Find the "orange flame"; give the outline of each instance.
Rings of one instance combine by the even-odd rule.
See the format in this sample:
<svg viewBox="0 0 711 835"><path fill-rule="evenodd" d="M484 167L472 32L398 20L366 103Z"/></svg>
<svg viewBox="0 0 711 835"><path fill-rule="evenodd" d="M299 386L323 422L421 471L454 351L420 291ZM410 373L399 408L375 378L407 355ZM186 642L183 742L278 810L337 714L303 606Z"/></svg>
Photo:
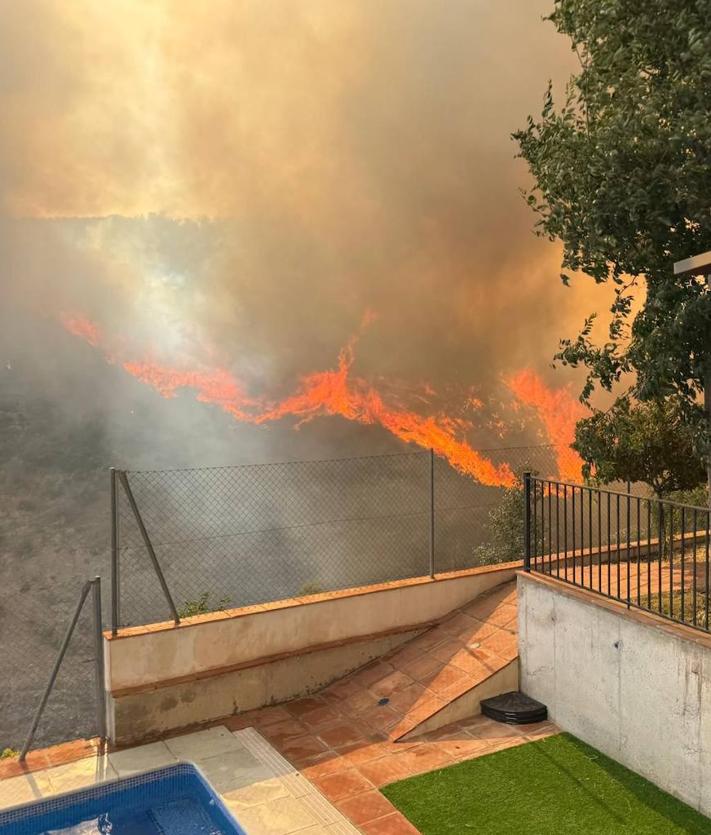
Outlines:
<svg viewBox="0 0 711 835"><path fill-rule="evenodd" d="M102 338L101 331L95 323L80 315L65 313L60 314L60 320L65 329L71 334L84 340L90 345L94 347L98 346Z"/></svg>
<svg viewBox="0 0 711 835"><path fill-rule="evenodd" d="M481 483L490 486L513 486L518 481L508 464L496 465L465 442L456 437L457 422L445 416L422 416L410 410L388 408L380 394L360 378L348 379L353 360L353 340L339 353L338 369L313 373L303 378L297 392L255 418L257 423L280 419L288 415L300 417L305 421L319 414L338 415L355 422L368 425L379 425L401 440L429 449L446 458L455 469L471 476Z"/></svg>
<svg viewBox="0 0 711 835"><path fill-rule="evenodd" d="M262 401L249 397L231 373L224 369L203 370L181 369L164 366L152 361L122 361L123 369L167 398L175 397L179 389L192 389L199 401L216 405L240 421L255 424L261 424L282 419L289 416L299 418L301 423L320 415L337 415L351 421L367 425L379 425L403 441L427 448L446 458L454 468L488 486L514 486L518 480L507 463L495 464L457 436L462 423L445 415L424 416L405 409L388 407L380 393L361 378L352 378L350 373L354 358L354 346L359 334L356 334L339 353L338 364L335 369L312 373L302 378L296 392L277 403L265 405ZM68 331L98 346L101 336L99 328L79 316L61 316L61 322ZM373 318L369 312L364 318L361 329ZM105 351L107 358L114 362L115 356Z"/></svg>
<svg viewBox="0 0 711 835"><path fill-rule="evenodd" d="M426 448L447 459L454 468L488 486L514 486L518 480L508 464L495 464L461 438L463 422L443 414L423 415L408 409L389 406L378 390L363 379L351 375L355 344L362 330L374 317L367 312L358 331L340 352L336 368L311 373L301 378L297 390L279 402L271 403L248 396L240 384L228 370L221 368L198 370L164 366L150 360L121 362L124 370L166 398L173 398L181 388L194 391L197 401L216 405L239 421L258 425L291 417L298 418L297 426L320 415L338 416L360 424L380 426L402 441ZM570 393L568 388L550 389L533 370L525 369L505 378L506 385L519 402L534 409L544 427L551 444L557 446L558 473L564 480L579 481L582 461L568 446L573 441L576 421L586 413L582 406ZM98 326L81 315L62 314L60 318L66 330L95 347L100 347L103 337ZM104 349L108 361L116 361L115 356ZM481 401L472 399L477 408L482 406Z"/></svg>
<svg viewBox="0 0 711 835"><path fill-rule="evenodd" d="M568 387L557 389L550 389L535 372L528 368L506 378L505 383L519 401L535 410L544 427L550 442L558 448L557 457L559 474L563 480L578 481L581 476L582 461L578 455L569 445L574 441L576 422L587 413L581 403L571 395Z"/></svg>
<svg viewBox="0 0 711 835"><path fill-rule="evenodd" d="M250 404L255 402L248 398L230 372L220 368L209 372L185 371L164 367L150 361L134 362L125 361L122 366L127 372L145 384L149 385L165 398L174 398L179 389L187 388L197 392L196 397L198 401L217 405L241 420L251 420L252 416L241 410L237 404Z"/></svg>

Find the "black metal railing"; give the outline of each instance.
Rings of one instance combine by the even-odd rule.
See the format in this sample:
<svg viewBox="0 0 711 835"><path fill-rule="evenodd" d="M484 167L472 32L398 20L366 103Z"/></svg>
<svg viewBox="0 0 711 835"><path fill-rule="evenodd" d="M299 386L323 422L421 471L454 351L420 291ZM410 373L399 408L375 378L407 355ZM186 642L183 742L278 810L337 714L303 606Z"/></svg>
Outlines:
<svg viewBox="0 0 711 835"><path fill-rule="evenodd" d="M711 509L664 499L586 485L551 480L524 473L524 566L527 571L537 572L683 624L709 632L711 601L709 591Z"/></svg>

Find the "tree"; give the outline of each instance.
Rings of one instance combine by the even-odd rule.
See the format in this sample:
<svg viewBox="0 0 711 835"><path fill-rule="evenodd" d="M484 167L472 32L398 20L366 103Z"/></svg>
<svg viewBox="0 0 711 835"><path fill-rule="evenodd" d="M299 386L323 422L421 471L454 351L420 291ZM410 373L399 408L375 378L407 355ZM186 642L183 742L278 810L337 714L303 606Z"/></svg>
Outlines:
<svg viewBox="0 0 711 835"><path fill-rule="evenodd" d="M581 397L586 403L597 384L608 390L631 372L630 393L642 401L675 395L683 412L691 416L702 395L705 377L711 377L711 297L705 281L697 276L673 276L673 262L711 248L711 2L704 0L557 0L549 19L559 32L568 36L580 62L580 71L571 77L563 105L557 108L549 85L540 119L529 118L525 128L513 134L536 182L526 199L537 214L537 233L563 243L563 268L586 273L599 283L612 282L615 288L609 337L602 345L592 341L594 314L586 320L578 338L562 340L557 358L566 365L586 367L587 375ZM708 423L701 434L703 454L709 451ZM633 304L635 293L642 304L635 314Z"/></svg>
<svg viewBox="0 0 711 835"><path fill-rule="evenodd" d="M696 434L701 421L690 422L683 406L677 398L632 404L628 398L621 398L606 412L598 412L578 422L573 447L584 459L583 473L587 479L592 476L603 483L618 481L644 482L649 485L660 498L678 490L692 490L699 486L705 475L703 462L698 453Z"/></svg>
<svg viewBox="0 0 711 835"><path fill-rule="evenodd" d="M487 539L486 543L476 547L474 553L474 564L485 565L508 562L522 559L524 552L525 495L522 487L503 488L499 503L490 510L485 528ZM543 530L540 526L535 535L535 539L532 543L533 552L539 554L543 553Z"/></svg>

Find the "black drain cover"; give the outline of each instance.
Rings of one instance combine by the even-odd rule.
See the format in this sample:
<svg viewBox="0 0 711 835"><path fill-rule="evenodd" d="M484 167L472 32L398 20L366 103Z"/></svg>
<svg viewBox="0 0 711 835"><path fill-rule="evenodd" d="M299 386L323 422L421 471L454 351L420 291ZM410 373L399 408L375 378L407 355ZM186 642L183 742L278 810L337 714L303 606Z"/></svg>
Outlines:
<svg viewBox="0 0 711 835"><path fill-rule="evenodd" d="M519 691L513 691L487 699L481 701L481 711L484 715L497 721L509 724L525 724L543 721L547 719L547 707L541 703L527 696Z"/></svg>

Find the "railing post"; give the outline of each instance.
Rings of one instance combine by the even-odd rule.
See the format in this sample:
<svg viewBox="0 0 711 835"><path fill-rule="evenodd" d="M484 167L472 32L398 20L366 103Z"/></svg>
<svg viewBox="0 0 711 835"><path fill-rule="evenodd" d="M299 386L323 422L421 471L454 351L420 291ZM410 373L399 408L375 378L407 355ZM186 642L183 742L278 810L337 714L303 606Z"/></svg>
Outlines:
<svg viewBox="0 0 711 835"><path fill-rule="evenodd" d="M180 624L180 618L169 590L163 573L153 547L131 489L126 472L122 470L119 473L119 478L139 529L140 533L167 602L173 619L176 624Z"/></svg>
<svg viewBox="0 0 711 835"><path fill-rule="evenodd" d="M102 740L106 739L106 717L105 684L102 615L101 586L101 580L98 575L91 581L92 589L95 650L95 681L97 704L97 729L98 735Z"/></svg>
<svg viewBox="0 0 711 835"><path fill-rule="evenodd" d="M111 624L112 634L117 635L120 619L119 599L120 595L119 560L118 519L118 499L116 478L118 473L112 466L109 471L110 475L110 493L111 547Z"/></svg>
<svg viewBox="0 0 711 835"><path fill-rule="evenodd" d="M434 482L434 451L430 447L429 454L429 494L430 498L429 541L429 557L430 577L434 579L435 573L435 498L434 491L435 487Z"/></svg>
<svg viewBox="0 0 711 835"><path fill-rule="evenodd" d="M530 572L531 564L531 477L531 473L527 471L523 473L524 505L524 570Z"/></svg>

